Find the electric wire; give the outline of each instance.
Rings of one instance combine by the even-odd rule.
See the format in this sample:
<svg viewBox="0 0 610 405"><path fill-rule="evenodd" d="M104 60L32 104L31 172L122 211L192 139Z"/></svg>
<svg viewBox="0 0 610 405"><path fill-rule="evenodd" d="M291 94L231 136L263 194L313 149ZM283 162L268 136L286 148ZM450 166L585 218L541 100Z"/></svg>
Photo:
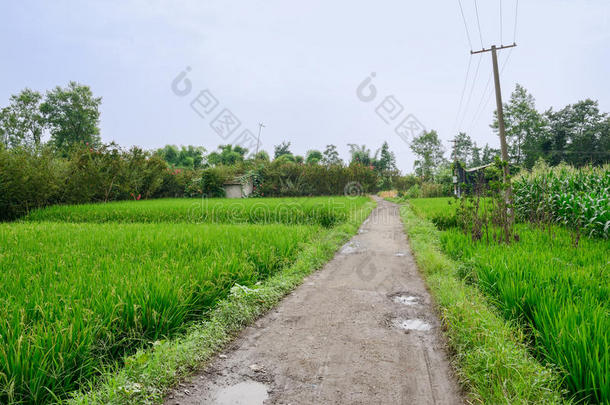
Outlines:
<svg viewBox="0 0 610 405"><path fill-rule="evenodd" d="M468 111L469 106L471 101L474 89L478 75L481 62L482 58L482 54L479 54L479 57L472 84L466 104L464 111L464 114L460 122L459 128L460 127L461 128Z"/></svg>
<svg viewBox="0 0 610 405"><path fill-rule="evenodd" d="M467 37L471 51L473 50L473 48L470 35L469 32L468 27L463 10L461 0L458 0L459 5L464 25L466 32Z"/></svg>
<svg viewBox="0 0 610 405"><path fill-rule="evenodd" d="M468 82L468 80L472 63L472 54L471 54L468 61L468 65L465 79L460 98L459 106L457 112L453 128L453 132L455 132L457 128L457 125L462 108L465 92Z"/></svg>
<svg viewBox="0 0 610 405"><path fill-rule="evenodd" d="M480 39L481 44L481 48L484 48L483 43L482 33L480 23L479 14L478 9L477 0L474 0L475 7L476 13L477 23Z"/></svg>

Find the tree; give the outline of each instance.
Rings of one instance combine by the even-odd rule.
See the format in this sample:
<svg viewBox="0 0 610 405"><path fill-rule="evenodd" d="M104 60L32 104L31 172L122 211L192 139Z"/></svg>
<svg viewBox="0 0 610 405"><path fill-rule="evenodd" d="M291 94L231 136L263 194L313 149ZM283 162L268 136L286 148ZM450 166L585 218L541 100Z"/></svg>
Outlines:
<svg viewBox="0 0 610 405"><path fill-rule="evenodd" d="M292 153L289 148L290 148L291 143L283 141L281 144L275 146L274 149L274 159L276 159L283 155L292 155Z"/></svg>
<svg viewBox="0 0 610 405"><path fill-rule="evenodd" d="M473 167L478 167L483 165L481 155L482 148L477 146L476 142L473 142L471 151L470 164Z"/></svg>
<svg viewBox="0 0 610 405"><path fill-rule="evenodd" d="M475 145L469 135L463 132L459 132L455 137L453 141L453 147L451 153L451 159L454 161L458 161L463 163L468 166L473 165L473 156Z"/></svg>
<svg viewBox="0 0 610 405"><path fill-rule="evenodd" d="M411 142L410 147L413 152L418 158L414 163L414 167L417 175L424 179L431 179L435 170L440 167L444 160L444 150L440 140L436 131L432 130L433 131L425 131L420 135L415 137Z"/></svg>
<svg viewBox="0 0 610 405"><path fill-rule="evenodd" d="M380 157L377 163L376 167L379 172L384 173L393 171L397 171L396 163L396 159L394 153L390 151L388 143L385 140L381 148Z"/></svg>
<svg viewBox="0 0 610 405"><path fill-rule="evenodd" d="M0 110L0 135L3 144L7 147L16 147L20 146L35 147L40 145L45 125L45 121L40 111L40 105L42 98L41 94L35 91L26 88L16 95L10 96L10 105Z"/></svg>
<svg viewBox="0 0 610 405"><path fill-rule="evenodd" d="M179 150L175 145L166 145L165 147L156 151L156 153L160 156L170 165L175 167L192 168L199 168L203 166L204 154L207 150L202 147L198 147L190 145L186 146L181 146Z"/></svg>
<svg viewBox="0 0 610 405"><path fill-rule="evenodd" d="M509 159L519 165L523 164L527 167L531 167L540 156L541 148L540 146L543 140L545 123L544 118L535 108L535 98L522 86L516 83L516 88L512 93L508 103L504 103L504 113L505 129L509 152ZM492 126L497 132L498 129L497 115L495 112L495 117Z"/></svg>
<svg viewBox="0 0 610 405"><path fill-rule="evenodd" d="M578 102L573 105L569 105L556 112L551 109L545 112L548 123L546 137L542 143L541 148L551 165L555 165L563 161L576 166L581 166L587 164L601 164L608 161L610 153L607 148L608 142L608 115L600 112L597 101L588 99Z"/></svg>
<svg viewBox="0 0 610 405"><path fill-rule="evenodd" d="M317 150L310 150L308 151L307 151L305 160L307 164L318 164L323 158L323 156L321 152Z"/></svg>
<svg viewBox="0 0 610 405"><path fill-rule="evenodd" d="M323 153L322 163L327 166L340 165L342 164L342 162L337 151L336 145L330 144L326 145L326 149Z"/></svg>
<svg viewBox="0 0 610 405"><path fill-rule="evenodd" d="M99 145L101 141L99 134L99 107L102 99L94 97L89 87L71 81L66 88L58 87L46 93L45 100L39 108L50 128L51 140L57 149L65 151L77 142L88 143L92 145Z"/></svg>
<svg viewBox="0 0 610 405"><path fill-rule="evenodd" d="M234 146L230 144L226 145L220 145L218 148L220 152L213 152L209 154L207 158L208 164L213 166L224 165L234 165L240 162L244 162L244 157L248 150L239 146Z"/></svg>
<svg viewBox="0 0 610 405"><path fill-rule="evenodd" d="M270 160L269 154L266 151L262 150L261 150L253 156L253 159L256 160L269 162Z"/></svg>
<svg viewBox="0 0 610 405"><path fill-rule="evenodd" d="M488 144L486 144L482 151L481 160L481 165L485 165L494 162L494 158L497 156L500 156L500 150L495 148L491 148Z"/></svg>
<svg viewBox="0 0 610 405"><path fill-rule="evenodd" d="M350 164L354 163L358 163L367 166L375 166L377 160L378 150L373 157L371 155L371 150L366 147L366 145L361 145L361 146L354 144L348 144L350 151L351 159Z"/></svg>

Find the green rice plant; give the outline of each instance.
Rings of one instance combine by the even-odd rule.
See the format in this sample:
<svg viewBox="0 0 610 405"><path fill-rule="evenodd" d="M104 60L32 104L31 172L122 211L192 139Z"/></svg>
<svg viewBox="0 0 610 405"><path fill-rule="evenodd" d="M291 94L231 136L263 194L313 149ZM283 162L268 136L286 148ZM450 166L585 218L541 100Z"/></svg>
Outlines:
<svg viewBox="0 0 610 405"><path fill-rule="evenodd" d="M321 225L327 228L345 222L350 214L360 208L369 200L365 197L317 197L315 198L277 198L227 199L169 199L115 202L99 204L53 206L31 212L24 220L29 221L90 222L97 223L112 222L135 223L224 223L269 224L275 223L305 225Z"/></svg>
<svg viewBox="0 0 610 405"><path fill-rule="evenodd" d="M559 227L552 227L550 232L524 224L516 226L521 241L510 245L500 245L493 243L473 242L471 238L456 229L450 229L441 233L442 248L445 253L467 266L469 270L460 272L469 282L473 283L494 302L505 317L518 323L530 338L533 355L556 368L565 376L564 384L575 399L595 403L607 403L610 399L610 354L608 350L610 339L610 270L608 254L610 247L609 241L585 238L574 249L571 232Z"/></svg>
<svg viewBox="0 0 610 405"><path fill-rule="evenodd" d="M37 222L0 224L0 403L47 403L58 399L93 379L103 368L119 366L124 355L185 330L191 320L200 318L237 283L251 286L294 262L304 243L309 243L322 229L318 226L182 224L98 224ZM158 211L162 216L161 207L155 206Z"/></svg>
<svg viewBox="0 0 610 405"><path fill-rule="evenodd" d="M514 205L517 218L523 221L558 223L574 229L590 237L599 237L607 239L610 235L610 166L591 168L574 168L563 165L551 169L543 167L532 172L524 172L513 181Z"/></svg>

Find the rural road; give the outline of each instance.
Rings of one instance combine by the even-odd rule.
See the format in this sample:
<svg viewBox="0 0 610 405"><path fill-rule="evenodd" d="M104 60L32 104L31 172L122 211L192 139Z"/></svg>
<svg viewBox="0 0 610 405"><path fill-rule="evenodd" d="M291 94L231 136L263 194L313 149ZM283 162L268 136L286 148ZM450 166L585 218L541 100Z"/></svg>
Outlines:
<svg viewBox="0 0 610 405"><path fill-rule="evenodd" d="M448 361L437 318L431 300L410 251L396 205L379 199L378 205L356 235L319 271L306 278L301 286L283 300L276 308L247 328L201 372L179 386L166 399L167 405L207 404L462 404L461 393Z"/></svg>

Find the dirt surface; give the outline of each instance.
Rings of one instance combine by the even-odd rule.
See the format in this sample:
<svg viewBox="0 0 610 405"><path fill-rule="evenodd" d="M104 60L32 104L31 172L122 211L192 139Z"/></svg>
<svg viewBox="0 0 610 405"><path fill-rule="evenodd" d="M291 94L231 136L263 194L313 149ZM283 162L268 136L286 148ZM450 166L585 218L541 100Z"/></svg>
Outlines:
<svg viewBox="0 0 610 405"><path fill-rule="evenodd" d="M411 255L396 205L378 199L378 206L353 237L323 269L305 279L302 285L289 295L273 310L242 332L239 337L202 372L181 385L165 399L168 404L462 404L461 394L448 362L436 315L428 292Z"/></svg>

